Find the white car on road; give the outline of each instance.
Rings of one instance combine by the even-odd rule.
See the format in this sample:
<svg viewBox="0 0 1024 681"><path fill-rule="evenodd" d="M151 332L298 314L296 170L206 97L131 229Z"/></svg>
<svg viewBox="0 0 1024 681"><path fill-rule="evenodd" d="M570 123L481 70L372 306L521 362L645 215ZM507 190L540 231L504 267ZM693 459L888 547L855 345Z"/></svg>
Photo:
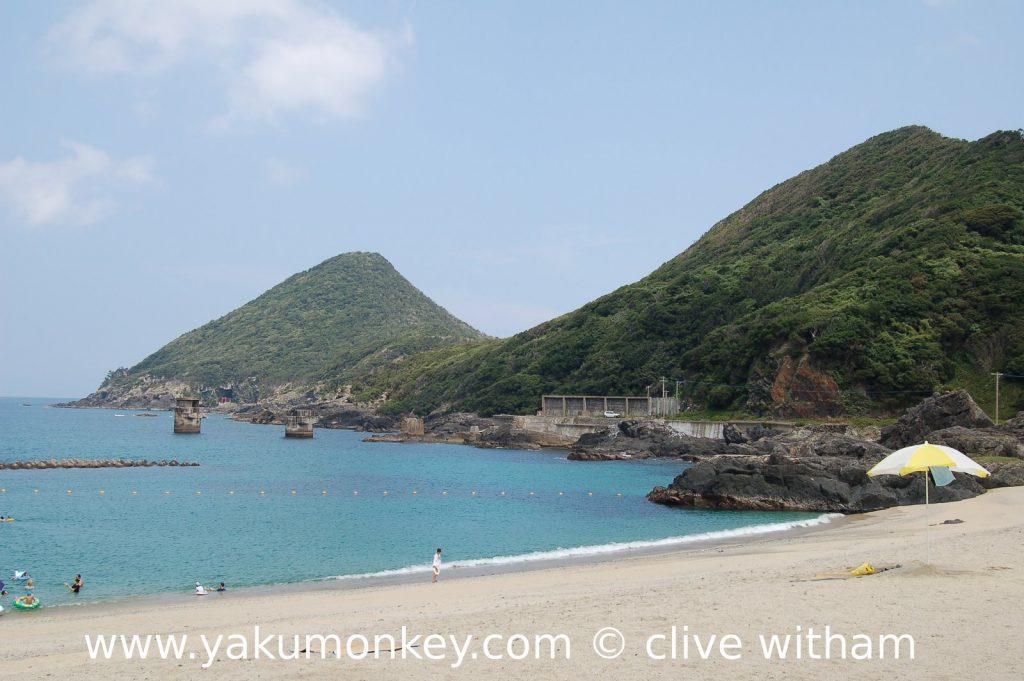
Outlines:
<svg viewBox="0 0 1024 681"><path fill-rule="evenodd" d="M621 414L617 412L609 410L605 410L607 411L604 411L604 417L611 418L617 418L621 417Z"/></svg>

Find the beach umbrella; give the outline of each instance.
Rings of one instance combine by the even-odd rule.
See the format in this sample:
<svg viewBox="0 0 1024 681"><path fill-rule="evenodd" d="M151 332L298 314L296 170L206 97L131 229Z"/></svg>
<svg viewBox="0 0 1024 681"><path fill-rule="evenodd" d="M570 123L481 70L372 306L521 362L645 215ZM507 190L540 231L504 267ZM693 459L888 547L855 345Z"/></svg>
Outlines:
<svg viewBox="0 0 1024 681"><path fill-rule="evenodd" d="M904 476L916 472L925 472L934 467L944 467L953 472L967 473L979 477L987 477L990 473L979 464L954 448L928 443L927 441L922 444L914 445L900 449L891 453L868 471L868 476L891 474Z"/></svg>
<svg viewBox="0 0 1024 681"><path fill-rule="evenodd" d="M940 485L948 484L952 479L951 472L960 472L983 478L988 476L989 472L982 466L954 448L929 443L926 441L922 444L914 445L894 451L870 469L866 474L870 477L881 475L897 475L904 476L919 472L924 474L925 490L925 511L926 533L927 527L929 496L929 470L934 475L944 472L945 482L936 476L936 483Z"/></svg>

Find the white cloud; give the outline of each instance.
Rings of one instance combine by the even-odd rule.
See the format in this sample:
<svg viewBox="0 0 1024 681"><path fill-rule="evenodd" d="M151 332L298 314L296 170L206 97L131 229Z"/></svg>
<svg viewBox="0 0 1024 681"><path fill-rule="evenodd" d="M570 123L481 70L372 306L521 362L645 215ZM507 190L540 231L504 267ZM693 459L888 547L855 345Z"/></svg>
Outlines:
<svg viewBox="0 0 1024 681"><path fill-rule="evenodd" d="M276 187L290 187L304 181L308 178L309 174L308 170L302 166L281 158L272 157L268 159L265 164L265 168L266 180L269 185Z"/></svg>
<svg viewBox="0 0 1024 681"><path fill-rule="evenodd" d="M4 201L15 216L32 226L40 226L53 223L78 224L91 224L117 210L113 192L122 188L144 185L154 182L151 157L142 156L120 160L114 159L101 149L79 142L67 141L62 144L73 153L70 157L53 161L29 161L19 157L0 164L0 201Z"/></svg>
<svg viewBox="0 0 1024 681"><path fill-rule="evenodd" d="M304 0L96 0L71 12L51 31L51 41L59 61L71 70L91 76L122 75L150 77L189 63L216 66L226 89L226 112L211 121L211 127L219 129L274 122L287 113L304 113L318 119L345 119L361 115L369 95L384 82L394 68L396 49L412 40L408 26L395 36L362 29L330 8Z"/></svg>

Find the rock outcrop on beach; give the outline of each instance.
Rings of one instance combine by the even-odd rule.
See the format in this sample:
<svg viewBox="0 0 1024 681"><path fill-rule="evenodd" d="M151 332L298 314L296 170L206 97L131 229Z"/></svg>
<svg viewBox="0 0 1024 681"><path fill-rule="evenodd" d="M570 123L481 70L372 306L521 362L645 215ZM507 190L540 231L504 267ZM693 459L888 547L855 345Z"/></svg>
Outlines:
<svg viewBox="0 0 1024 681"><path fill-rule="evenodd" d="M893 450L925 441L934 432L950 428L958 427L969 429L988 428L994 426L993 422L977 404L965 390L957 390L932 397L905 411L894 424L882 429L880 443Z"/></svg>
<svg viewBox="0 0 1024 681"><path fill-rule="evenodd" d="M926 439L930 442L951 447L963 452L970 452L972 456L996 456L1024 458L1024 442L1017 436L1000 428L971 429L957 426L928 433Z"/></svg>
<svg viewBox="0 0 1024 681"><path fill-rule="evenodd" d="M797 457L812 456L822 457L835 456L862 459L886 454L890 450L877 443L847 434L845 426L809 426L786 432L779 432L763 426L754 426L744 433L731 423L723 426L723 439L696 438L681 434L658 422L630 419L602 432L582 435L570 449L569 460L596 461L671 457L694 460L723 455L763 455L778 454Z"/></svg>
<svg viewBox="0 0 1024 681"><path fill-rule="evenodd" d="M840 457L791 458L779 455L766 457L721 457L696 463L674 479L668 487L657 487L648 494L649 501L679 507L742 510L777 510L852 513L876 510L893 506L924 503L924 476L881 476L869 478L861 461ZM985 489L974 476L955 474L956 480L948 486L930 489L930 501L936 503L965 499L984 493Z"/></svg>
<svg viewBox="0 0 1024 681"><path fill-rule="evenodd" d="M930 397L905 412L894 425L881 430L881 444L834 431L828 427L802 428L733 447L746 447L763 455L718 457L699 462L679 475L668 487L656 487L647 497L657 503L686 507L755 510L829 511L851 513L924 502L923 475L867 477L866 471L893 449L926 441L951 446L974 457L1003 457L994 461L984 461L991 474L987 479L956 473L954 482L945 487L931 487L931 500L938 503L968 498L997 487L1024 485L1024 412L997 428L965 391L956 391Z"/></svg>
<svg viewBox="0 0 1024 681"><path fill-rule="evenodd" d="M1024 486L1024 461L997 461L995 462L986 462L986 467L990 472L990 476L979 480L980 484L987 489L1006 487Z"/></svg>

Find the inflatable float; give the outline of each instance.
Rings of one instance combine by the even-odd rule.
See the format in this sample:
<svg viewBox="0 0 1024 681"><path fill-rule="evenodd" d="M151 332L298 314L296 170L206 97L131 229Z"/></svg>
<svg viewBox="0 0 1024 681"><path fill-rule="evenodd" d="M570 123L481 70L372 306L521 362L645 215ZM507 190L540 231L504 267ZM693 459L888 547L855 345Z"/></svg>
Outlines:
<svg viewBox="0 0 1024 681"><path fill-rule="evenodd" d="M36 597L33 602L29 604L25 603L27 597L21 597L14 600L13 604L16 609L23 610L33 610L39 608L41 605L41 601Z"/></svg>
<svg viewBox="0 0 1024 681"><path fill-rule="evenodd" d="M12 577L12 581L28 581L31 577L27 571L15 571Z"/></svg>

